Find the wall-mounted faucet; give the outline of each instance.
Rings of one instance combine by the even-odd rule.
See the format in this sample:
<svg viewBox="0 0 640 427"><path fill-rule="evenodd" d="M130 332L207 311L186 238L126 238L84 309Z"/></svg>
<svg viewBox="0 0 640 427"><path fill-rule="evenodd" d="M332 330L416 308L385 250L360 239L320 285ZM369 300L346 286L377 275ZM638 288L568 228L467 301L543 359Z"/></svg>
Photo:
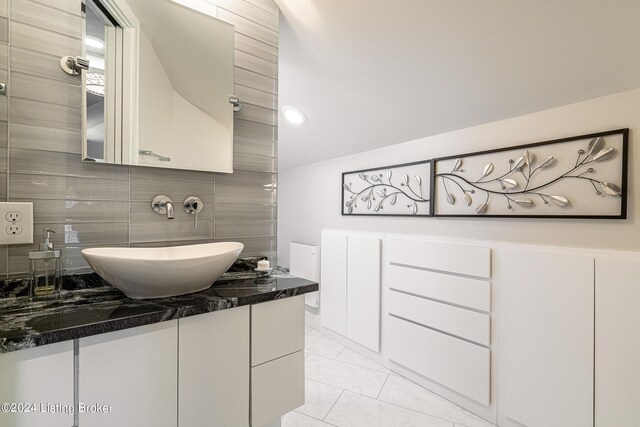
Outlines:
<svg viewBox="0 0 640 427"><path fill-rule="evenodd" d="M174 206L172 200L168 196L164 195L158 195L153 198L151 205L154 212L162 215L166 214L168 219L174 219L175 215Z"/></svg>

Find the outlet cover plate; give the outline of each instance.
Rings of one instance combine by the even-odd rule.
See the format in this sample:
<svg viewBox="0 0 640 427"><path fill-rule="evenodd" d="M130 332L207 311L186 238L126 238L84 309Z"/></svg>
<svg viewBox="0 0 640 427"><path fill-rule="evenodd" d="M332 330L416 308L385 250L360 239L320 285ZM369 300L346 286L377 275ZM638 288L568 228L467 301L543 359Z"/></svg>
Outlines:
<svg viewBox="0 0 640 427"><path fill-rule="evenodd" d="M0 245L29 244L33 244L33 203L13 202L0 202Z"/></svg>

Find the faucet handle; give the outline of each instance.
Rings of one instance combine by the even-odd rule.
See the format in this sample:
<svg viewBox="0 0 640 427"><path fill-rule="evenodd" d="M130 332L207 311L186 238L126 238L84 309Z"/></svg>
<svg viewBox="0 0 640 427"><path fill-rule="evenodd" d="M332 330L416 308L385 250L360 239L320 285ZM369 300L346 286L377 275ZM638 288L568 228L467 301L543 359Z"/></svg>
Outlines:
<svg viewBox="0 0 640 427"><path fill-rule="evenodd" d="M194 215L194 229L197 229L198 224L197 221L198 214L203 210L204 204L201 199L196 196L189 196L184 200L183 205L185 212L191 215Z"/></svg>

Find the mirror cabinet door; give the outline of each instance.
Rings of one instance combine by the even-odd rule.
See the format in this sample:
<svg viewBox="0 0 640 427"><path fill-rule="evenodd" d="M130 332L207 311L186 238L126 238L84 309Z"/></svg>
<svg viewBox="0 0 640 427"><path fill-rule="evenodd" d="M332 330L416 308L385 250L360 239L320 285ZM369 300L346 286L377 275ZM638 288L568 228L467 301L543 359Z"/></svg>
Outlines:
<svg viewBox="0 0 640 427"><path fill-rule="evenodd" d="M213 17L185 6L173 0L86 0L84 41L85 55L90 62L90 68L84 74L85 94L85 140L83 157L86 161L230 173L233 169L233 122L234 106L230 101L234 88L234 27Z"/></svg>

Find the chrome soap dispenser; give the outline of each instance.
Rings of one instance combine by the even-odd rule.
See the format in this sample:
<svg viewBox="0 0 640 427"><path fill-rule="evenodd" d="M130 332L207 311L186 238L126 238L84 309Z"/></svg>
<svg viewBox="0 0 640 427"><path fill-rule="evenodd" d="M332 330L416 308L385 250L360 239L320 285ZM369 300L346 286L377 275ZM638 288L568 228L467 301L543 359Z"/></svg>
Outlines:
<svg viewBox="0 0 640 427"><path fill-rule="evenodd" d="M44 231L44 242L40 243L39 250L35 251L29 252L29 297L57 294L60 295L62 277L61 274L61 250L55 250L54 245L51 241L51 234L56 232L47 227Z"/></svg>

